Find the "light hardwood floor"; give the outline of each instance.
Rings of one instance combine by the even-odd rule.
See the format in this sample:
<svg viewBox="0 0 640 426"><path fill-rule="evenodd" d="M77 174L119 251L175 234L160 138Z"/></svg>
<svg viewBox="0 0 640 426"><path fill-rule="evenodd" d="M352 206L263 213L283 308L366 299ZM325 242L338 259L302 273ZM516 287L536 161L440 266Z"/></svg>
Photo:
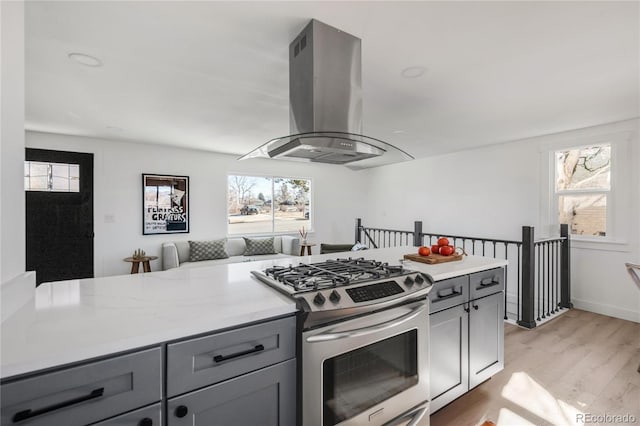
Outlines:
<svg viewBox="0 0 640 426"><path fill-rule="evenodd" d="M486 382L432 415L431 426L456 425L479 425L488 419L499 425L569 425L592 424L624 424L625 418L599 418L586 416L625 415L633 416L635 425L640 425L640 374L637 370L640 363L640 324L579 310L572 310L534 330L526 330L505 323L505 369Z"/></svg>

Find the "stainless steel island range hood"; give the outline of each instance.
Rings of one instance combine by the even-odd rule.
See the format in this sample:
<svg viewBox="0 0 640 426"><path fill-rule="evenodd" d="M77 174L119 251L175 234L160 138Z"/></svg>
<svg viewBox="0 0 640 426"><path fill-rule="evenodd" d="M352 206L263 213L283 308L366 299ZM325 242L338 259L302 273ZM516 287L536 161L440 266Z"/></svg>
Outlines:
<svg viewBox="0 0 640 426"><path fill-rule="evenodd" d="M360 169L414 159L411 155L383 141L362 135L362 90L361 67L361 43L360 39L316 20L312 20L289 46L290 135L271 140L240 159L261 157L336 164L344 164L353 169Z"/></svg>

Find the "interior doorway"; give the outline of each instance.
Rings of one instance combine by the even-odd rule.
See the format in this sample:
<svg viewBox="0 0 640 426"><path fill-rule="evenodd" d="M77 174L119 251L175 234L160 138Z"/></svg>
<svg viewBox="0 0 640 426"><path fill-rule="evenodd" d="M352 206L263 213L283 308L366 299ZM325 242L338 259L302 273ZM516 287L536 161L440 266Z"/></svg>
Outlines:
<svg viewBox="0 0 640 426"><path fill-rule="evenodd" d="M93 154L27 148L25 154L26 233L26 270L36 270L36 281L38 285L44 282L94 277L94 234L93 211Z"/></svg>

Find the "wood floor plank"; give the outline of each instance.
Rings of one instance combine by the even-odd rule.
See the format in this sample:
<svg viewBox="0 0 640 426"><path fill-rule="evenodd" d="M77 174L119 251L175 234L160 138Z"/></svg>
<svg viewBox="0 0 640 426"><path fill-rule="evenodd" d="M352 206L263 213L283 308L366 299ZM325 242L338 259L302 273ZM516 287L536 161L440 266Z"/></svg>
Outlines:
<svg viewBox="0 0 640 426"><path fill-rule="evenodd" d="M508 324L505 325L505 369L494 377L431 415L431 426L475 426L491 420L498 425L569 425L582 424L575 419L578 414L589 413L595 415L608 414L633 415L640 424L640 374L636 371L640 363L640 324L575 309L531 331Z"/></svg>

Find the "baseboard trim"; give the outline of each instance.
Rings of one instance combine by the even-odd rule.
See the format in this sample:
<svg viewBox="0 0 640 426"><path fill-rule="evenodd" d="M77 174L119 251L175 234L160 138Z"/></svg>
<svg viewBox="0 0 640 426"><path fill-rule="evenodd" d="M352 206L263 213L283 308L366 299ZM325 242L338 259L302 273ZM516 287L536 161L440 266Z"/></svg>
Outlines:
<svg viewBox="0 0 640 426"><path fill-rule="evenodd" d="M595 303L589 301L573 298L571 301L575 308L613 317L635 322L640 323L640 312L611 305Z"/></svg>

